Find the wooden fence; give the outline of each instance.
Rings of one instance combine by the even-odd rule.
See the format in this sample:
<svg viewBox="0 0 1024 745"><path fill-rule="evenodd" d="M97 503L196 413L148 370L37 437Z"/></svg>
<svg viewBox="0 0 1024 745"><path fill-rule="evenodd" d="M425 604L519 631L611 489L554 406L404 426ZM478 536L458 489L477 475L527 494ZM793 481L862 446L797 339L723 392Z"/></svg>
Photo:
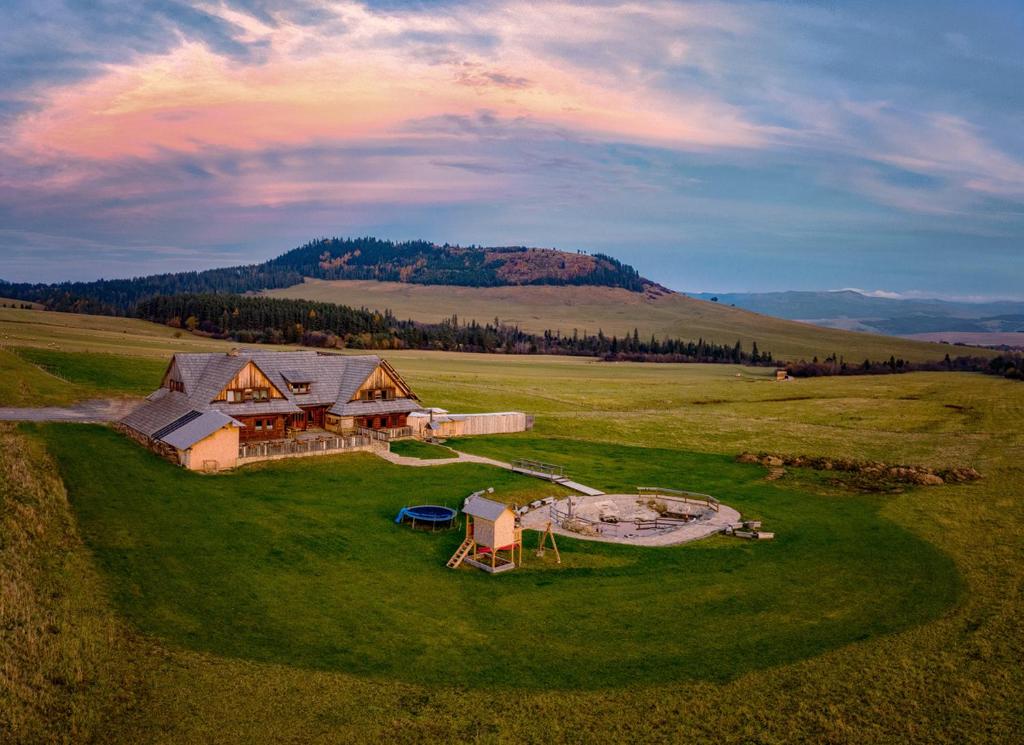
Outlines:
<svg viewBox="0 0 1024 745"><path fill-rule="evenodd" d="M413 437L413 431L411 427L399 427L395 428L384 428L380 429L358 428L358 435L373 440L387 442L392 440L409 437Z"/></svg>
<svg viewBox="0 0 1024 745"><path fill-rule="evenodd" d="M368 447L371 443L371 439L359 435L351 436L335 436L312 438L280 440L240 444L239 449L238 459L267 458L285 455L303 455L321 452L341 451Z"/></svg>
<svg viewBox="0 0 1024 745"><path fill-rule="evenodd" d="M707 506L717 512L720 510L720 504L717 499L709 495L687 491L677 490L659 487L645 487L637 486L637 493L639 497L654 498L661 497L682 502L686 504L695 504Z"/></svg>

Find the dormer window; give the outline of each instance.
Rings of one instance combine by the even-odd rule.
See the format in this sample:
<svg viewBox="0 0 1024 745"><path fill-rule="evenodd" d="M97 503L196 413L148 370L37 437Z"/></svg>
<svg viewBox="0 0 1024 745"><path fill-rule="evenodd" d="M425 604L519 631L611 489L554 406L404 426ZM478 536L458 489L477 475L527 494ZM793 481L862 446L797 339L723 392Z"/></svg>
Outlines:
<svg viewBox="0 0 1024 745"><path fill-rule="evenodd" d="M239 403L247 401L261 402L270 400L270 390L267 388L247 388L245 389L228 389L226 392L226 400L230 403Z"/></svg>
<svg viewBox="0 0 1024 745"><path fill-rule="evenodd" d="M184 392L184 387L183 382L173 379L168 380L168 386L169 390L177 392Z"/></svg>
<svg viewBox="0 0 1024 745"><path fill-rule="evenodd" d="M300 369L290 369L281 371L281 376L287 384L290 392L294 394L308 394L310 390L312 376L307 372Z"/></svg>

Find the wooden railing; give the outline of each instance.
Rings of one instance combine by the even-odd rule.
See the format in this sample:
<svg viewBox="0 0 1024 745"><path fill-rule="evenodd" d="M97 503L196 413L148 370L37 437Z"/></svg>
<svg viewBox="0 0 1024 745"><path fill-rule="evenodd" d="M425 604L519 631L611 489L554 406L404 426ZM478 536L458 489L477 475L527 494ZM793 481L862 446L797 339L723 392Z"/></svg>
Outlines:
<svg viewBox="0 0 1024 745"><path fill-rule="evenodd" d="M526 459L520 459L511 460L512 470L528 471L541 474L553 478L563 478L565 475L565 470L563 466Z"/></svg>
<svg viewBox="0 0 1024 745"><path fill-rule="evenodd" d="M322 452L341 451L370 446L370 439L359 435L351 436L337 436L313 438L280 440L240 444L238 455L239 459L258 458L267 458L282 455L295 455Z"/></svg>
<svg viewBox="0 0 1024 745"><path fill-rule="evenodd" d="M359 435L373 440L386 442L397 439L407 437L412 437L413 432L411 427L384 428L378 429L371 429L362 427L357 430Z"/></svg>
<svg viewBox="0 0 1024 745"><path fill-rule="evenodd" d="M664 497L664 498L682 502L685 504L695 504L707 506L717 512L720 510L720 504L717 499L709 495L687 491L677 490L659 487L643 487L637 486L637 495L641 497L651 498Z"/></svg>

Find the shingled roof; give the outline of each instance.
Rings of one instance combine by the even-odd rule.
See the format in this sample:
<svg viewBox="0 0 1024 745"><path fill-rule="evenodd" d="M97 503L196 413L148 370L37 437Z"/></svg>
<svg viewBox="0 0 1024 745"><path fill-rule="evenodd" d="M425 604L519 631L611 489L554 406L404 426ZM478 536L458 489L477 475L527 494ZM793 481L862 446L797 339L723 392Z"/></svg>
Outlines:
<svg viewBox="0 0 1024 745"><path fill-rule="evenodd" d="M493 522L499 518L506 510L512 510L508 505L489 499L478 494L474 494L466 498L462 511L466 514Z"/></svg>
<svg viewBox="0 0 1024 745"><path fill-rule="evenodd" d="M148 397L147 401L123 419L123 423L149 437L174 424L168 432L187 424L186 418L213 411L223 416L300 413L300 406L330 406L330 413L346 416L356 416L412 412L421 408L415 395L384 401L352 401L361 384L382 364L405 386L404 381L377 355L350 356L306 351L271 352L260 350L236 350L229 353L181 353L174 356L171 366L177 369L184 387L184 392L160 388ZM213 400L249 362L254 364L285 397L237 403ZM309 393L292 393L290 383L309 384ZM207 418L204 427L219 420Z"/></svg>
<svg viewBox="0 0 1024 745"><path fill-rule="evenodd" d="M171 431L156 438L180 450L184 450L226 426L231 425L239 427L244 426L231 417L216 411L210 411L202 413L195 412L195 417L188 417L186 421L174 427Z"/></svg>

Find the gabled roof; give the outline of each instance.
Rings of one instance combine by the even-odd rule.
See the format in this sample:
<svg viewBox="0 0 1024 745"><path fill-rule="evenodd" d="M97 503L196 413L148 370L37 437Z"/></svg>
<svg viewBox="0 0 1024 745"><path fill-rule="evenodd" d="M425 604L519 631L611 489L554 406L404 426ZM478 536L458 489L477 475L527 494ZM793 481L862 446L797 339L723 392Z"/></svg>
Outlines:
<svg viewBox="0 0 1024 745"><path fill-rule="evenodd" d="M480 496L474 494L467 498L464 503L462 511L466 514L486 520L494 522L506 511L513 512L509 506L499 502Z"/></svg>
<svg viewBox="0 0 1024 745"><path fill-rule="evenodd" d="M189 398L183 393L160 389L149 397L149 399L131 412L121 420L122 423L148 437L152 437L155 433L190 413L194 408Z"/></svg>
<svg viewBox="0 0 1024 745"><path fill-rule="evenodd" d="M203 413L195 412L197 416L189 419L169 432L159 437L154 437L180 450L184 450L226 426L231 425L238 427L244 426L231 417L217 411L208 411Z"/></svg>
<svg viewBox="0 0 1024 745"><path fill-rule="evenodd" d="M167 371L175 366L182 379L184 393L161 388L148 397L148 401L121 421L148 437L192 412L219 411L223 416L301 413L301 406L329 406L332 413L347 415L366 415L407 412L420 409L415 396L395 370L377 355L348 355L326 354L310 350L279 352L243 349L227 353L181 353L175 355ZM232 402L214 400L238 373L252 362L284 397L262 401ZM356 392L378 367L382 366L408 396L387 401L352 402ZM288 382L310 383L309 393L295 394L290 389Z"/></svg>

